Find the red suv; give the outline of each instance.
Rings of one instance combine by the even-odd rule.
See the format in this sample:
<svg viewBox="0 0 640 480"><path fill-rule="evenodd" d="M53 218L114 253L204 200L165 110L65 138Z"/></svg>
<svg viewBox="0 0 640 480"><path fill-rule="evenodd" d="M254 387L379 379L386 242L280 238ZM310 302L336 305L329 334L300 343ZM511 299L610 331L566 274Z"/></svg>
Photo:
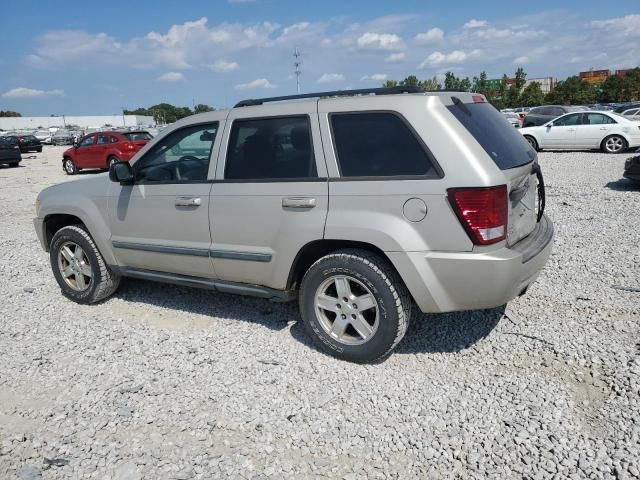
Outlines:
<svg viewBox="0 0 640 480"><path fill-rule="evenodd" d="M108 169L111 164L122 161L128 162L138 151L153 138L147 131L127 131L113 132L97 132L82 137L74 146L63 153L63 168L68 175L73 175L84 169Z"/></svg>

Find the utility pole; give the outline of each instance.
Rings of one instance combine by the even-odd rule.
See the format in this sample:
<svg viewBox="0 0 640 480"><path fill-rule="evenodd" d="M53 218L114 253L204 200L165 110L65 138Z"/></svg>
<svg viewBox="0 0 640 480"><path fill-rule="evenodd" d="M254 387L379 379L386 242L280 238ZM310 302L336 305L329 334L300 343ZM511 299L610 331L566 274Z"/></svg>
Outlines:
<svg viewBox="0 0 640 480"><path fill-rule="evenodd" d="M125 114L125 107L121 107L122 111L123 127L126 127Z"/></svg>
<svg viewBox="0 0 640 480"><path fill-rule="evenodd" d="M301 54L298 49L297 46L294 51L294 59L295 59L293 64L295 68L294 75L295 73L296 79L296 83L297 91L298 95L301 91L300 86L300 78L301 72L300 67L302 63L301 58Z"/></svg>

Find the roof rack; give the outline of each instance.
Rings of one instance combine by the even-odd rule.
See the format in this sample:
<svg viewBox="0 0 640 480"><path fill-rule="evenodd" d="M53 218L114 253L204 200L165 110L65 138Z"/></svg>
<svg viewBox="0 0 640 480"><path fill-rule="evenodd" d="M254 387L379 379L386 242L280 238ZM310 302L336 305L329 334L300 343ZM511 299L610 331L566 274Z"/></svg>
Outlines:
<svg viewBox="0 0 640 480"><path fill-rule="evenodd" d="M301 99L325 97L355 96L358 95L386 95L408 93L423 93L427 91L417 86L396 86L398 87L379 88L359 89L332 91L310 93L275 97L271 97L259 99L246 99L237 103L234 108L260 105L264 103Z"/></svg>

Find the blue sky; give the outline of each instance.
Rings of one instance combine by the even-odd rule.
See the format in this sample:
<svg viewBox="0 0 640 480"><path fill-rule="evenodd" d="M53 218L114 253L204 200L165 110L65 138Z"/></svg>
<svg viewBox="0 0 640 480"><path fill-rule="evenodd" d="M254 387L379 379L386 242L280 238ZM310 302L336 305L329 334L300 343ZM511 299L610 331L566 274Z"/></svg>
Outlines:
<svg viewBox="0 0 640 480"><path fill-rule="evenodd" d="M133 108L164 102L191 106L193 102L223 107L245 98L295 93L292 50L297 47L302 51L302 90L312 91L379 86L387 78L400 79L412 73L426 79L452 69L457 75L472 77L484 69L492 79L523 66L530 77L555 76L561 79L585 69L636 67L640 62L640 6L636 0L607 1L605 9L601 0L516 2L478 1L435 2L406 0L402 2L377 1L193 0L169 1L47 2L4 0L0 58L0 110L15 110L27 115L120 113L122 107Z"/></svg>

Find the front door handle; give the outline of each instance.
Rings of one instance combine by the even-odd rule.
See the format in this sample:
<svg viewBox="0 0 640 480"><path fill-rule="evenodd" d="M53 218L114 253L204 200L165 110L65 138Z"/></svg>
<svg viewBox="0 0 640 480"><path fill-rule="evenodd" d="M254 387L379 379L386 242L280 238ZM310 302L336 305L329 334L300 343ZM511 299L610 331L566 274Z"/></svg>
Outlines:
<svg viewBox="0 0 640 480"><path fill-rule="evenodd" d="M175 206L188 207L197 207L201 205L201 198L197 197L177 197L175 200Z"/></svg>
<svg viewBox="0 0 640 480"><path fill-rule="evenodd" d="M310 209L316 207L316 199L312 197L286 197L282 199L282 208L305 209Z"/></svg>

